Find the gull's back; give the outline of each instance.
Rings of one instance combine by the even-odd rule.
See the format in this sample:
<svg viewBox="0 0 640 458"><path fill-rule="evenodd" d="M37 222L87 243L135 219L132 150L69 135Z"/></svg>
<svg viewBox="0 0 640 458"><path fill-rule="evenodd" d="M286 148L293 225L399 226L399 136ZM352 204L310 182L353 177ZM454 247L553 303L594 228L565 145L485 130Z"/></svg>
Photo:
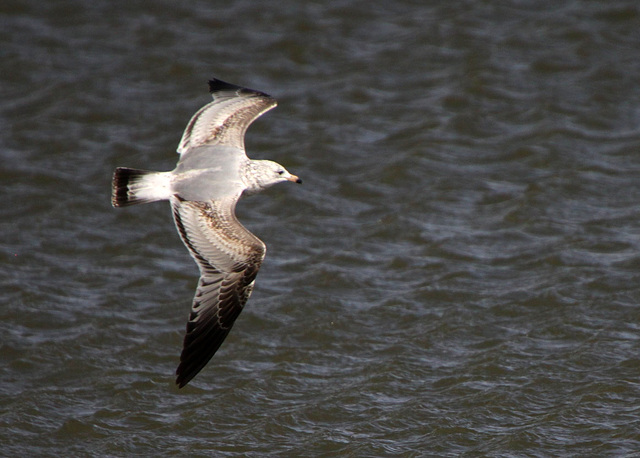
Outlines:
<svg viewBox="0 0 640 458"><path fill-rule="evenodd" d="M187 154L183 154L173 172L173 189L183 200L200 201L217 200L223 197L239 194L244 188L244 184L241 178L241 169L248 160L243 150L235 147L218 145L202 145L188 150Z"/></svg>

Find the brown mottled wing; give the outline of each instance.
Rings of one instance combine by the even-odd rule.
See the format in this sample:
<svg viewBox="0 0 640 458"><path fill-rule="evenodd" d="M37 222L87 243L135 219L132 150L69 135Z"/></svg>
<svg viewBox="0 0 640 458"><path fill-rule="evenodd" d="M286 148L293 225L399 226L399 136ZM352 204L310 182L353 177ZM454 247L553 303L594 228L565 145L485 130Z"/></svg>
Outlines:
<svg viewBox="0 0 640 458"><path fill-rule="evenodd" d="M192 148L203 145L224 145L233 146L244 150L244 136L247 129L252 122L261 115L277 105L277 101L267 94L227 83L213 78L209 83L210 91L215 101L204 106L193 116L187 126L177 149L179 154L185 154Z"/></svg>
<svg viewBox="0 0 640 458"><path fill-rule="evenodd" d="M200 268L201 275L191 309L176 379L176 383L181 387L187 384L209 361L223 342L252 292L255 279L265 254L265 245L238 221L234 212L239 194L219 201L203 202L185 201L175 197L171 199L175 223L183 241Z"/></svg>

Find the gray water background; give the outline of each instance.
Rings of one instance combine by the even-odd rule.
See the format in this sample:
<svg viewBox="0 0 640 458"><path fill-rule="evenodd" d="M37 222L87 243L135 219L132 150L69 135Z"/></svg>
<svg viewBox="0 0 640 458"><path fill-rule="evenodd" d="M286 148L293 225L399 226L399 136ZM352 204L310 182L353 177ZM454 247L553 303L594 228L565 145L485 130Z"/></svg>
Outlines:
<svg viewBox="0 0 640 458"><path fill-rule="evenodd" d="M0 456L636 456L640 446L640 10L636 1L295 1L211 1L3 0L0 4L0 286ZM253 295L220 352L188 387L178 391L173 380L198 270L178 238L166 202L119 210L109 206L110 178L116 165L169 171L176 163L175 149L189 117L209 99L206 82L212 76L273 94L280 106L250 127L246 145L251 158L276 160L304 179L303 186L282 185L240 202L239 217L269 248Z"/></svg>

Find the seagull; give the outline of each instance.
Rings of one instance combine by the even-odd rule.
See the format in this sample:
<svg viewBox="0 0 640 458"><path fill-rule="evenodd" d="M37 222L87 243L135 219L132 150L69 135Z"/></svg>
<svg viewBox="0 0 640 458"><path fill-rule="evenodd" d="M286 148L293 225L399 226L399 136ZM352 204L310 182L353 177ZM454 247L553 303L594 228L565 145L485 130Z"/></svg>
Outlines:
<svg viewBox="0 0 640 458"><path fill-rule="evenodd" d="M287 181L301 183L301 179L290 173L281 165L273 161L249 159L245 153L244 138L247 129L254 120L277 105L277 101L265 93L231 84L217 79L211 79L208 84L213 100L196 112L187 125L178 147L179 160L175 169L167 172L156 172L122 167L116 168L113 176L111 201L114 208L163 200L170 202L176 228L184 244L199 267L200 276L188 320L176 381L179 388L184 387L201 371L220 347L246 303L254 287L255 279L266 252L266 245L239 222L235 214L236 204L242 195L260 192L274 184Z"/></svg>

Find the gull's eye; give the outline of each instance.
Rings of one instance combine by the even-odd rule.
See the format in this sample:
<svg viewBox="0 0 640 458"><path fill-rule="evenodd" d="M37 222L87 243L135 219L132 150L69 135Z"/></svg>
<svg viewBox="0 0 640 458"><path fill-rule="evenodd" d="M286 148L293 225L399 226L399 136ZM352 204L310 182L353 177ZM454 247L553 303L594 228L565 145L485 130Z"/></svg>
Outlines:
<svg viewBox="0 0 640 458"><path fill-rule="evenodd" d="M284 171L283 170L279 170L276 172L280 175L283 175L284 173Z"/></svg>

